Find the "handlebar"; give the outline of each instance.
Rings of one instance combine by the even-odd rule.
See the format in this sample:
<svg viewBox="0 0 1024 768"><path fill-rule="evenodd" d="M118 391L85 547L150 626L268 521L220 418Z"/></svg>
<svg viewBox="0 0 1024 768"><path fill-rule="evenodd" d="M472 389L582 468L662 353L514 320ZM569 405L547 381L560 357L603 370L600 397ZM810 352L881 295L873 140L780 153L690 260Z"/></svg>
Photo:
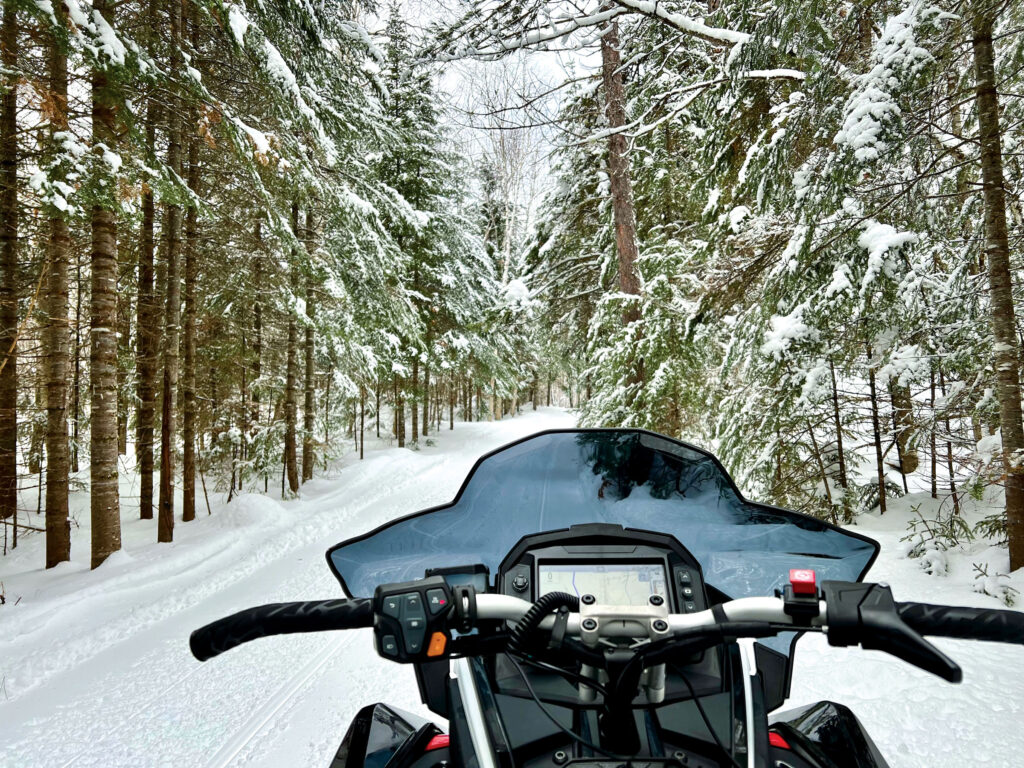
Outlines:
<svg viewBox="0 0 1024 768"><path fill-rule="evenodd" d="M1024 612L894 602L885 585L826 581L816 597L812 594L796 612L790 597L762 597L733 600L698 613L669 614L666 606L596 606L544 617L538 629L551 632L559 621L558 633L579 638L594 648L598 638L644 637L666 641L715 635L735 637L763 637L786 631L824 631L832 645L882 650L955 683L963 676L958 665L921 637L925 635L1024 644ZM373 599L353 599L274 604L247 609L194 631L189 641L194 657L203 662L246 642L270 635L372 627L385 618L375 614ZM457 622L455 605L437 612L433 606L427 626L468 631L467 615L475 622L519 621L534 604L509 595L482 594L473 596L474 604ZM432 651L411 651L400 658L391 645L377 649L399 661L417 661L438 655ZM389 619L387 632L400 632L398 621ZM416 582L391 587L410 590ZM398 647L394 636L383 638ZM429 586L440 592L433 580Z"/></svg>
<svg viewBox="0 0 1024 768"><path fill-rule="evenodd" d="M197 660L205 661L249 641L273 635L364 628L373 627L372 600L368 599L330 600L268 604L247 609L216 621L193 632L190 637L190 649Z"/></svg>

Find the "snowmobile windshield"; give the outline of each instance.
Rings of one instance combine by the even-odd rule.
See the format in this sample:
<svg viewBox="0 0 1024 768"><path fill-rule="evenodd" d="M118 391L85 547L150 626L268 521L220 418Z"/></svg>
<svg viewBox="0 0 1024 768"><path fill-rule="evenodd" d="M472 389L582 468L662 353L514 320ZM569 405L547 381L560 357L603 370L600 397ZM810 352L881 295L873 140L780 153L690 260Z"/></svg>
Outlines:
<svg viewBox="0 0 1024 768"><path fill-rule="evenodd" d="M878 551L877 543L805 515L746 501L715 457L692 446L645 431L600 429L543 432L496 450L478 461L452 503L395 520L369 533L339 544L328 552L328 561L349 597L370 597L378 584L418 579L429 569L484 563L493 575L504 557L523 536L588 523L606 523L672 534L701 562L706 582L732 598L770 595L787 581L790 568L815 568L819 579L861 580Z"/></svg>

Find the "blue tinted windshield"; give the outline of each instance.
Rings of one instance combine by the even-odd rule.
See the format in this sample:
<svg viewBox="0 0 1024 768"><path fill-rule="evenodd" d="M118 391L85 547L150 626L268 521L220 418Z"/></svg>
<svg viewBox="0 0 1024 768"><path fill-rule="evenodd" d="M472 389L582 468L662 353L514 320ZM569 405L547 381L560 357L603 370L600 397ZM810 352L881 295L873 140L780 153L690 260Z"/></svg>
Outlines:
<svg viewBox="0 0 1024 768"><path fill-rule="evenodd" d="M342 543L328 553L330 564L349 596L370 597L378 584L422 578L426 569L484 563L494 574L505 555L525 535L587 523L610 523L674 535L702 564L706 582L733 598L770 594L786 582L790 568L815 568L819 579L860 580L875 557L877 543L806 516L745 501L716 460L707 453L654 434L636 430L573 430L540 433L501 449L480 460L453 503L394 521L363 537Z"/></svg>

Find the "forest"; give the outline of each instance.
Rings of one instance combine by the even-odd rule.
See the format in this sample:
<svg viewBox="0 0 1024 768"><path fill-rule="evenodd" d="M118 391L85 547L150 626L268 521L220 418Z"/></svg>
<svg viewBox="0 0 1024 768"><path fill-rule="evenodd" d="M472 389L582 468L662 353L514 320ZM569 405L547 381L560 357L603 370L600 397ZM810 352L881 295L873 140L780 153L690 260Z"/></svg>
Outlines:
<svg viewBox="0 0 1024 768"><path fill-rule="evenodd" d="M606 0L584 3L474 0L420 5L284 0L5 0L0 28L0 508L5 554L24 536L45 536L46 568L70 559L70 495L88 491L93 568L121 549L122 517L152 520L154 540L172 542L175 528L207 513L212 494L263 493L285 498L371 437L413 450L462 421L497 420L553 403L574 409L581 426L642 427L711 448L749 496L846 525L897 496L924 490L941 501L939 518L920 522L937 541L980 535L1008 544L1011 570L1024 566L1024 438L1020 386L1024 155L1024 4L1013 0ZM965 498L1002 493L1001 511L970 525L959 517ZM126 476L136 479L137 494L120 490Z"/></svg>

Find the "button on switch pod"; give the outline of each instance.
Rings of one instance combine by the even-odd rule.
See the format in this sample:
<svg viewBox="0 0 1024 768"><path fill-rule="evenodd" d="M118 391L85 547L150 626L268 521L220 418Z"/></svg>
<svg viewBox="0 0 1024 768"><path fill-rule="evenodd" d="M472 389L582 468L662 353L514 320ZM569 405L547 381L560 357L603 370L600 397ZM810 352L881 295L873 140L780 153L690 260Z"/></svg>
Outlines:
<svg viewBox="0 0 1024 768"><path fill-rule="evenodd" d="M384 635L381 640L381 652L386 655L394 657L398 655L398 647L396 638L392 635Z"/></svg>
<svg viewBox="0 0 1024 768"><path fill-rule="evenodd" d="M406 652L410 654L417 654L422 651L426 628L426 615L420 595L416 593L411 593L403 596L403 602L402 623Z"/></svg>
<svg viewBox="0 0 1024 768"><path fill-rule="evenodd" d="M434 632L431 636L427 652L427 657L434 657L441 656L445 650L447 641L447 637L442 632Z"/></svg>
<svg viewBox="0 0 1024 768"><path fill-rule="evenodd" d="M400 618L401 604L401 599L397 596L390 596L383 599L382 612L386 615L397 619Z"/></svg>
<svg viewBox="0 0 1024 768"><path fill-rule="evenodd" d="M431 589L426 592L427 603L429 611L432 615L436 615L448 607L448 602L445 596L444 590L440 589Z"/></svg>

